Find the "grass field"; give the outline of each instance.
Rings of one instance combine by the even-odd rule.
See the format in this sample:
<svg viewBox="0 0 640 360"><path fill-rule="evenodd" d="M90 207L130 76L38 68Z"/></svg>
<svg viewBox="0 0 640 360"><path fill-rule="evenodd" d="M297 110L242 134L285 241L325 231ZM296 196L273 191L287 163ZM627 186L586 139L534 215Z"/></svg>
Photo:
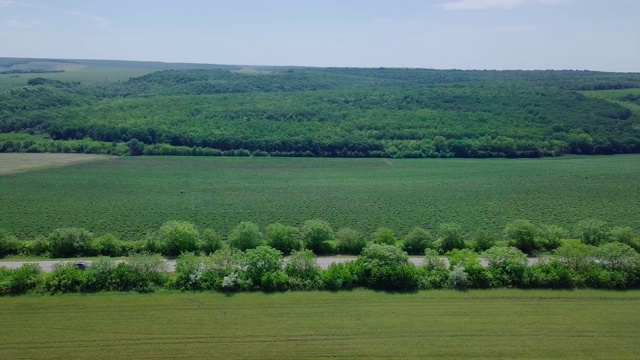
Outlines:
<svg viewBox="0 0 640 360"><path fill-rule="evenodd" d="M82 69L67 71L59 73L31 73L9 74L0 74L0 92L8 90L14 87L26 86L29 79L40 77L56 80L65 81L78 81L84 84L94 84L110 82L126 81L133 77L137 77L145 75L154 71L149 70L118 68L110 69L107 68L103 69Z"/></svg>
<svg viewBox="0 0 640 360"><path fill-rule="evenodd" d="M624 101L624 95L640 95L640 89L622 89L620 90L610 90L590 91L586 91L580 92L585 96L604 100L612 102L618 104L631 110L635 115L640 116L640 105L629 101Z"/></svg>
<svg viewBox="0 0 640 360"><path fill-rule="evenodd" d="M465 231L487 230L500 234L508 221L520 218L529 219L538 224L557 224L572 230L577 221L587 218L598 218L613 224L640 228L640 215L637 206L640 202L640 156L616 156L612 157L567 157L539 160L391 159L221 158L182 157L121 157L94 163L0 176L0 227L24 239L47 234L55 228L72 226L88 228L97 235L112 232L126 239L139 238L168 220L176 219L194 221L200 228L211 227L224 235L240 221L251 220L262 226L277 221L298 226L306 219L320 218L331 222L335 228L348 226L364 231L372 231L381 226L387 226L402 236L414 226L434 228L443 222L459 222Z"/></svg>
<svg viewBox="0 0 640 360"><path fill-rule="evenodd" d="M407 294L391 294L362 291L331 293L238 294L233 296L207 293L164 293L149 295L113 294L0 298L0 358L128 358L389 358L500 359L636 359L640 350L640 292L573 291L569 292L501 290L468 292L436 291Z"/></svg>

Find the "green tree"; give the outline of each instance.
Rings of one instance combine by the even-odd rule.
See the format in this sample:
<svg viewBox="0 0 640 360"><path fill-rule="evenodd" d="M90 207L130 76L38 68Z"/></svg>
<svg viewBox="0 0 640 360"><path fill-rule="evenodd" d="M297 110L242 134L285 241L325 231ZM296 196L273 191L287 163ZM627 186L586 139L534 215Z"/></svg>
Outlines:
<svg viewBox="0 0 640 360"><path fill-rule="evenodd" d="M597 246L610 240L610 232L609 228L606 223L600 220L596 219L585 219L587 220L580 221L577 226L577 233L580 240L585 244L590 245Z"/></svg>
<svg viewBox="0 0 640 360"><path fill-rule="evenodd" d="M473 243L473 249L477 252L481 252L489 249L495 246L496 241L495 237L486 232L481 232L475 236Z"/></svg>
<svg viewBox="0 0 640 360"><path fill-rule="evenodd" d="M554 250L560 246L562 240L566 238L567 234L566 230L561 227L554 225L543 225L540 229L539 233L540 245L546 250L550 251Z"/></svg>
<svg viewBox="0 0 640 360"><path fill-rule="evenodd" d="M161 226L157 234L163 254L169 256L177 256L184 252L196 252L199 238L200 235L194 224L184 221L168 221Z"/></svg>
<svg viewBox="0 0 640 360"><path fill-rule="evenodd" d="M360 272L359 276L366 285L373 289L382 290L412 290L418 288L418 275L416 267L409 260L408 254L397 247L392 245L378 244L368 244L363 250L357 261L357 265Z"/></svg>
<svg viewBox="0 0 640 360"><path fill-rule="evenodd" d="M201 234L200 239L198 243L198 249L206 255L212 254L219 250L223 248L224 244L221 237L215 230L207 228Z"/></svg>
<svg viewBox="0 0 640 360"><path fill-rule="evenodd" d="M434 238L430 232L422 228L418 227L414 227L407 235L404 240L403 247L404 251L411 255L423 255L426 249L433 247Z"/></svg>
<svg viewBox="0 0 640 360"><path fill-rule="evenodd" d="M10 235L4 230L0 229L0 259L10 255L16 255L18 252L18 240L14 236Z"/></svg>
<svg viewBox="0 0 640 360"><path fill-rule="evenodd" d="M379 227L375 232L373 236L373 242L377 244L395 245L396 241L395 235L391 229L383 227Z"/></svg>
<svg viewBox="0 0 640 360"><path fill-rule="evenodd" d="M581 271L588 267L593 265L597 248L583 243L571 242L563 245L556 249L554 252L557 261L568 266L575 271Z"/></svg>
<svg viewBox="0 0 640 360"><path fill-rule="evenodd" d="M248 249L245 253L244 262L245 260L245 270L247 278L256 286L260 287L263 276L268 273L282 270L282 252L271 247L267 246L259 246L253 249Z"/></svg>
<svg viewBox="0 0 640 360"><path fill-rule="evenodd" d="M494 247L482 253L482 257L488 261L488 270L493 287L513 287L519 285L527 265L527 256L523 252L516 248L512 247Z"/></svg>
<svg viewBox="0 0 640 360"><path fill-rule="evenodd" d="M91 250L91 243L93 234L84 229L78 228L60 228L53 231L48 237L50 248L50 253L53 258L59 258L81 256L88 255Z"/></svg>
<svg viewBox="0 0 640 360"><path fill-rule="evenodd" d="M142 155L144 154L145 144L140 141L139 140L134 138L127 142L127 145L129 150L129 154L133 156L137 156Z"/></svg>
<svg viewBox="0 0 640 360"><path fill-rule="evenodd" d="M230 246L242 251L255 248L261 245L263 240L263 235L260 231L258 226L254 223L250 222L240 222L237 226L233 228L229 234L228 241Z"/></svg>
<svg viewBox="0 0 640 360"><path fill-rule="evenodd" d="M615 270L625 270L640 264L640 255L632 248L626 244L618 242L611 243L606 243L599 246L595 252L595 257L597 257L601 264Z"/></svg>
<svg viewBox="0 0 640 360"><path fill-rule="evenodd" d="M440 247L443 252L447 252L456 249L465 249L465 244L464 239L462 235L461 227L455 223L442 223L438 228L438 232Z"/></svg>
<svg viewBox="0 0 640 360"><path fill-rule="evenodd" d="M625 244L632 246L636 245L636 235L634 229L628 226L623 227L619 226L615 226L617 227L612 228L610 232L611 236L610 240L613 242L617 242Z"/></svg>
<svg viewBox="0 0 640 360"><path fill-rule="evenodd" d="M116 236L112 234L106 234L93 240L92 245L93 250L94 254L98 255L116 257L124 255L120 240Z"/></svg>
<svg viewBox="0 0 640 360"><path fill-rule="evenodd" d="M335 236L337 243L337 250L339 254L359 255L364 247L369 243L366 237L356 230L349 228L343 228L338 231Z"/></svg>
<svg viewBox="0 0 640 360"><path fill-rule="evenodd" d="M285 225L278 223L268 225L265 229L266 241L267 245L281 251L285 254L288 254L295 250L301 249L301 238L299 229L295 227Z"/></svg>
<svg viewBox="0 0 640 360"><path fill-rule="evenodd" d="M326 241L332 240L334 236L333 230L328 222L321 220L316 219L305 221L301 229L302 238L306 247L307 248L313 251L317 254L324 253L324 248L323 243Z"/></svg>
<svg viewBox="0 0 640 360"><path fill-rule="evenodd" d="M479 255L475 252L469 249L455 249L447 253L451 267L455 267L457 265L462 265L465 271L468 275L468 286L475 288L485 288L489 287L490 283L489 275L487 271L480 262Z"/></svg>
<svg viewBox="0 0 640 360"><path fill-rule="evenodd" d="M453 288L457 290L464 291L468 288L470 283L469 276L466 270L462 264L458 264L453 266L452 270L449 274L449 280Z"/></svg>
<svg viewBox="0 0 640 360"><path fill-rule="evenodd" d="M505 236L512 244L514 246L525 253L529 254L533 252L537 247L535 240L538 233L538 229L530 221L518 219L520 220L515 220L507 224L504 230Z"/></svg>

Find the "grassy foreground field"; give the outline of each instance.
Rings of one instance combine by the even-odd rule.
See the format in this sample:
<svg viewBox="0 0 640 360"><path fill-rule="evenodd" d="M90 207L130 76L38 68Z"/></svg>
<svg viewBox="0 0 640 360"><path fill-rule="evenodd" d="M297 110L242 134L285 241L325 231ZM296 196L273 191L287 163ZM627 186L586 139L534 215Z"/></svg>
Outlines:
<svg viewBox="0 0 640 360"><path fill-rule="evenodd" d="M391 294L362 291L335 293L289 293L268 295L253 293L230 296L206 293L165 293L149 295L121 294L101 294L89 296L72 296L0 298L0 358L310 358L333 357L358 358L531 359L636 359L639 351L640 292L574 291L570 292L502 290L468 292L436 291L407 294Z"/></svg>
<svg viewBox="0 0 640 360"><path fill-rule="evenodd" d="M536 160L396 159L219 158L181 157L123 157L92 163L0 176L0 227L23 239L43 235L59 227L84 227L98 235L110 232L127 239L139 238L170 220L189 220L201 228L210 227L224 235L240 221L251 220L262 226L278 221L290 225L299 225L305 220L315 218L327 219L335 228L348 227L370 232L381 226L387 226L403 237L414 225L433 229L443 222L458 222L466 232L484 230L499 234L509 220L524 218L539 224L555 224L571 229L581 219L598 218L612 224L640 228L640 218L637 207L640 202L640 156L605 157L567 157Z"/></svg>

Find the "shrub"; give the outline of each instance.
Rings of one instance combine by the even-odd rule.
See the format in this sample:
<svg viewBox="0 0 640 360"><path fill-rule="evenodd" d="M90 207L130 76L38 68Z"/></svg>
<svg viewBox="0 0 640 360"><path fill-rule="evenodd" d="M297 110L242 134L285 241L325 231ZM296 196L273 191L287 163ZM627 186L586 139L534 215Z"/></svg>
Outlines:
<svg viewBox="0 0 640 360"><path fill-rule="evenodd" d="M1 230L0 231L0 258L4 258L4 257L18 254L18 248L19 246L18 241L16 238Z"/></svg>
<svg viewBox="0 0 640 360"><path fill-rule="evenodd" d="M212 229L205 229L200 236L200 240L197 247L199 251L206 255L210 255L223 248L224 244L223 244L221 236Z"/></svg>
<svg viewBox="0 0 640 360"><path fill-rule="evenodd" d="M539 234L539 242L541 247L548 251L553 251L561 245L561 241L567 236L567 232L561 227L553 225L545 225L540 228Z"/></svg>
<svg viewBox="0 0 640 360"><path fill-rule="evenodd" d="M362 250L368 243L367 239L359 232L355 230L348 228L344 228L339 230L336 234L337 246L337 252L341 254L358 255L360 254Z"/></svg>
<svg viewBox="0 0 640 360"><path fill-rule="evenodd" d="M163 254L167 256L177 256L184 252L196 252L198 241L200 236L198 231L192 223L184 221L168 221L161 226L157 234L161 249Z"/></svg>
<svg viewBox="0 0 640 360"><path fill-rule="evenodd" d="M447 252L456 249L465 249L465 243L461 233L461 229L459 225L454 223L444 223L439 226L438 231L438 239L440 246L441 250L446 253Z"/></svg>
<svg viewBox="0 0 640 360"><path fill-rule="evenodd" d="M608 243L600 245L595 251L595 256L599 261L601 265L612 270L626 270L632 268L640 263L640 255L632 248L628 245L623 243L615 242L613 243Z"/></svg>
<svg viewBox="0 0 640 360"><path fill-rule="evenodd" d="M267 245L280 251L286 254L288 254L295 250L301 249L301 240L299 228L284 225L279 223L275 223L270 225L265 228L265 232Z"/></svg>
<svg viewBox="0 0 640 360"><path fill-rule="evenodd" d="M523 273L520 286L524 288L535 288L558 289L571 289L575 287L574 278L574 274L570 267L562 263L555 261L548 263L540 263L526 267Z"/></svg>
<svg viewBox="0 0 640 360"><path fill-rule="evenodd" d="M360 275L362 282L372 289L381 290L412 290L418 288L418 278L415 266L409 262L408 254L400 249L392 245L376 244L369 244L363 250L357 261L362 272Z"/></svg>
<svg viewBox="0 0 640 360"><path fill-rule="evenodd" d="M395 235L391 229L383 227L377 229L373 235L373 243L378 244L391 245L395 245L396 241Z"/></svg>
<svg viewBox="0 0 640 360"><path fill-rule="evenodd" d="M176 260L176 269L175 267L176 277L174 285L177 289L186 290L199 290L203 288L201 282L203 271L203 265L201 260L193 253L182 253Z"/></svg>
<svg viewBox="0 0 640 360"><path fill-rule="evenodd" d="M418 227L414 227L407 235L404 240L403 246L403 250L412 255L422 255L427 248L432 248L433 246L434 239L430 232L422 228Z"/></svg>
<svg viewBox="0 0 640 360"><path fill-rule="evenodd" d="M130 255L124 264L129 268L132 275L130 286L130 290L133 290L144 293L148 292L152 292L158 287L163 285L167 278L167 267L163 258L159 254L152 255L151 254L140 254Z"/></svg>
<svg viewBox="0 0 640 360"><path fill-rule="evenodd" d="M0 289L2 291L9 295L17 295L24 294L37 288L42 283L42 270L38 264L26 263L19 268L14 270L6 270L4 284L0 285L4 289Z"/></svg>
<svg viewBox="0 0 640 360"><path fill-rule="evenodd" d="M251 284L245 279L243 279L244 265L244 259L245 253L233 248L223 248L213 254L202 263L202 274L200 278L200 286L204 289L211 289L221 291L237 291L249 288Z"/></svg>
<svg viewBox="0 0 640 360"><path fill-rule="evenodd" d="M539 230L528 220L514 220L506 225L504 232L506 237L511 243L511 245L528 254L531 254L537 247L535 240Z"/></svg>
<svg viewBox="0 0 640 360"><path fill-rule="evenodd" d="M98 291L110 291L114 290L113 278L113 274L116 267L116 264L114 260L108 257L100 257L92 262L91 266L89 267L87 271L91 272L95 281L95 289Z"/></svg>
<svg viewBox="0 0 640 360"><path fill-rule="evenodd" d="M80 269L73 263L61 263L53 265L53 272L45 278L45 290L53 294L58 293L68 293L87 292L95 290L95 278L93 272Z"/></svg>
<svg viewBox="0 0 640 360"><path fill-rule="evenodd" d="M26 255L39 256L47 256L49 255L50 247L49 241L44 237L40 236L34 240L29 253Z"/></svg>
<svg viewBox="0 0 640 360"><path fill-rule="evenodd" d="M324 243L333 239L334 235L333 230L327 221L317 220L309 220L305 221L301 229L301 234L305 247L313 251L317 254L322 254L326 252L327 248Z"/></svg>
<svg viewBox="0 0 640 360"><path fill-rule="evenodd" d="M610 236L611 234L610 240L613 242L617 242L621 243L626 244L633 247L636 246L636 235L633 228L627 226L625 227L617 226L611 229Z"/></svg>
<svg viewBox="0 0 640 360"><path fill-rule="evenodd" d="M592 266L594 262L594 258L596 251L595 247L581 243L567 243L554 251L557 261L568 266L571 270L578 272L583 270L588 267Z"/></svg>
<svg viewBox="0 0 640 360"><path fill-rule="evenodd" d="M606 223L600 220L594 219L588 219L582 221L578 223L577 228L577 234L579 238L584 244L596 246L609 241L611 235L608 227Z"/></svg>
<svg viewBox="0 0 640 360"><path fill-rule="evenodd" d="M486 288L490 286L490 278L486 268L484 268L480 262L478 254L469 249L456 249L447 253L451 266L462 265L466 274L468 274L467 282L467 286L474 288Z"/></svg>
<svg viewBox="0 0 640 360"><path fill-rule="evenodd" d="M332 263L326 270L321 273L321 278L325 289L333 291L342 290L350 290L362 285L360 277L362 271L358 262L354 261L343 263Z"/></svg>
<svg viewBox="0 0 640 360"><path fill-rule="evenodd" d="M260 280L260 286L261 290L267 292L280 291L284 291L288 289L289 279L288 275L282 270L275 270L263 274Z"/></svg>
<svg viewBox="0 0 640 360"><path fill-rule="evenodd" d="M90 254L91 250L91 246L92 234L85 229L75 228L61 228L53 231L49 236L49 244L51 257L58 258L82 256Z"/></svg>
<svg viewBox="0 0 640 360"><path fill-rule="evenodd" d="M244 260L246 276L255 286L261 287L261 281L263 276L267 273L276 271L282 269L282 252L273 248L266 246L260 246L254 249L250 249L246 251Z"/></svg>
<svg viewBox="0 0 640 360"><path fill-rule="evenodd" d="M93 252L98 255L116 257L124 255L120 240L111 234L106 234L93 240L92 244Z"/></svg>
<svg viewBox="0 0 640 360"><path fill-rule="evenodd" d="M480 232L475 238L473 242L473 249L479 253L487 250L495 246L497 240L493 236L485 232Z"/></svg>
<svg viewBox="0 0 640 360"><path fill-rule="evenodd" d="M468 274L465 270L464 266L461 264L456 264L453 268L449 275L449 280L453 288L459 290L463 291L467 289L470 283Z"/></svg>
<svg viewBox="0 0 640 360"><path fill-rule="evenodd" d="M525 254L519 250L513 247L494 247L481 254L488 261L488 272L490 276L492 287L514 287L520 284L524 271L527 265L527 258Z"/></svg>
<svg viewBox="0 0 640 360"><path fill-rule="evenodd" d="M258 226L251 222L241 222L235 227L231 231L228 238L229 245L233 247L242 251L255 248L261 245L263 239L263 235L260 231Z"/></svg>
<svg viewBox="0 0 640 360"><path fill-rule="evenodd" d="M417 269L418 274L419 288L424 290L449 288L449 271L447 268L446 264L439 256L435 250L428 249L425 258L425 264Z"/></svg>
<svg viewBox="0 0 640 360"><path fill-rule="evenodd" d="M292 252L290 257L287 260L285 271L288 276L303 281L309 280L313 282L317 281L320 275L321 270L316 261L316 257L314 253L308 249L306 250L296 251Z"/></svg>

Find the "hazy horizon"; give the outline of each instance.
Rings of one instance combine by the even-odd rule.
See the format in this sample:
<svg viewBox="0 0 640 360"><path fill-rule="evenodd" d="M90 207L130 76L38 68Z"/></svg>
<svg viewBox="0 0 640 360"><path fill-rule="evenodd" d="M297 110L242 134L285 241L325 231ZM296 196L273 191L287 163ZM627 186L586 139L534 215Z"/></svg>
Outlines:
<svg viewBox="0 0 640 360"><path fill-rule="evenodd" d="M0 0L0 57L10 57L175 62L190 63L244 65L332 67L381 67L450 69L543 70L547 69L640 72L640 0L464 0L404 1L370 0L302 2L292 0L270 1L247 0L234 2L185 0L179 5L166 0L155 1L143 0L134 2L63 0L54 2L39 0Z"/></svg>

